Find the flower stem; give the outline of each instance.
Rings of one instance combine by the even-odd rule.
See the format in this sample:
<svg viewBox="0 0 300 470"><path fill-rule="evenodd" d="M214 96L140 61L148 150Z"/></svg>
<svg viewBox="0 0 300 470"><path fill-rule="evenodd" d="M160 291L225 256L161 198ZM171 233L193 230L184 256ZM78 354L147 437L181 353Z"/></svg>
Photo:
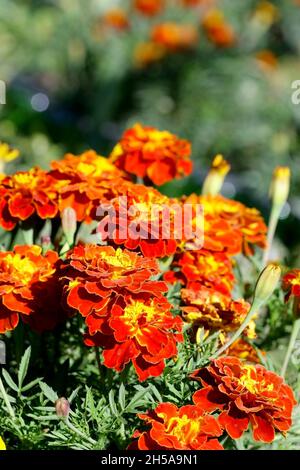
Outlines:
<svg viewBox="0 0 300 470"><path fill-rule="evenodd" d="M8 412L12 419L15 419L15 414L5 390L1 377L0 379L0 391L7 408Z"/></svg>
<svg viewBox="0 0 300 470"><path fill-rule="evenodd" d="M73 432L79 436L87 440L90 444L95 445L96 443L96 441L88 436L78 429L71 423L70 423L68 419L64 420L64 421L67 427Z"/></svg>
<svg viewBox="0 0 300 470"><path fill-rule="evenodd" d="M281 375L284 379L286 372L294 346L300 330L300 318L297 318L294 323L292 330L288 347L285 357L283 365L281 371Z"/></svg>
<svg viewBox="0 0 300 470"><path fill-rule="evenodd" d="M102 379L102 369L100 355L99 347L95 346L95 352L96 360L98 368L99 374L100 379Z"/></svg>

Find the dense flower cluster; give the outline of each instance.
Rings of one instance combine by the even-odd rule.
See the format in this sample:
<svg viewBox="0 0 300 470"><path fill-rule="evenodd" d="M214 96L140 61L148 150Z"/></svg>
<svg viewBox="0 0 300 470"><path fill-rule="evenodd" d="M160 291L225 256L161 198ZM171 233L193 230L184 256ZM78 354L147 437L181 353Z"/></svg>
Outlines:
<svg viewBox="0 0 300 470"><path fill-rule="evenodd" d="M291 413L296 402L291 388L286 384L281 377L259 365L250 365L242 363L239 359L232 357L224 357L213 361L208 367L196 371L192 374L192 378L200 382L204 388L196 392L194 396L195 404L208 411L220 410L219 422L233 439L239 439L251 423L253 436L256 441L273 442L276 431L284 433L291 427Z"/></svg>
<svg viewBox="0 0 300 470"><path fill-rule="evenodd" d="M175 178L181 177L190 174L192 170L192 163L190 159L191 147L188 141L181 139L167 131L160 131L152 127L137 124L125 131L121 139L111 153L110 160L119 168L129 173L137 176L141 178L146 178L150 181L159 186Z"/></svg>
<svg viewBox="0 0 300 470"><path fill-rule="evenodd" d="M59 304L60 294L58 289L57 274L60 261L56 252L50 250L43 256L41 247L35 245L31 246L15 246L14 251L4 252L0 252L0 291L1 295L0 306L0 334L12 330L18 325L20 316L25 323L29 323L32 328L37 331L42 331L53 328L56 324L64 318L62 311Z"/></svg>
<svg viewBox="0 0 300 470"><path fill-rule="evenodd" d="M176 356L176 342L184 340L181 333L182 323L180 317L173 317L170 311L171 306L162 294L168 289L163 282L150 280L151 275L158 273L158 268L154 259L147 259L126 250L95 246L77 246L68 256L64 278L68 306L79 311L85 320L89 333L86 338L86 344L101 346L104 350L103 356L105 365L118 371L122 371L126 364L132 361L140 380L144 380L150 376L160 375L164 368L165 359Z"/></svg>
<svg viewBox="0 0 300 470"><path fill-rule="evenodd" d="M143 433L138 431L132 436L136 439L129 447L129 449L150 450L224 450L217 438L221 436L223 431L217 420L202 409L194 405L188 405L178 408L173 404L169 403L161 403L154 410L147 413L138 415L151 428Z"/></svg>

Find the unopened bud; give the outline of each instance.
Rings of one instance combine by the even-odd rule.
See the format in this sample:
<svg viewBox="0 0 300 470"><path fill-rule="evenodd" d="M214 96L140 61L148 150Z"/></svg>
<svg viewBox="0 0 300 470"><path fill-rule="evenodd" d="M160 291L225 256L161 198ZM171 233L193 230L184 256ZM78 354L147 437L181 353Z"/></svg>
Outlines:
<svg viewBox="0 0 300 470"><path fill-rule="evenodd" d="M66 208L62 211L62 226L67 242L70 246L72 246L74 241L74 237L77 229L77 221L76 212L73 208L70 207Z"/></svg>
<svg viewBox="0 0 300 470"><path fill-rule="evenodd" d="M273 175L269 193L274 205L279 206L283 206L286 202L289 194L290 184L290 169L287 167L276 167L273 173Z"/></svg>
<svg viewBox="0 0 300 470"><path fill-rule="evenodd" d="M225 160L221 154L217 154L212 163L211 168L204 182L202 190L202 195L213 195L211 196L217 195L220 191L222 187L225 178L230 169L229 163Z"/></svg>
<svg viewBox="0 0 300 470"><path fill-rule="evenodd" d="M0 451L6 450L6 446L4 442L0 436Z"/></svg>
<svg viewBox="0 0 300 470"><path fill-rule="evenodd" d="M70 406L69 402L66 398L62 397L55 402L55 407L56 413L58 417L62 417L67 418L70 412Z"/></svg>
<svg viewBox="0 0 300 470"><path fill-rule="evenodd" d="M258 279L255 287L254 296L254 301L262 302L266 302L272 294L277 286L281 276L281 270L279 266L271 263L272 264L267 265L261 273Z"/></svg>

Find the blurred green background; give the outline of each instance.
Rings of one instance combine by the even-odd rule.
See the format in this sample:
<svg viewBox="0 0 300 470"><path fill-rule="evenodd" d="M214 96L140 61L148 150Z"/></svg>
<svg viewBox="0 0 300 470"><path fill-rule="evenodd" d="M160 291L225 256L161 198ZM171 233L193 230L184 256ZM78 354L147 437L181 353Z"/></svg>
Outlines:
<svg viewBox="0 0 300 470"><path fill-rule="evenodd" d="M216 0L215 6L220 9L236 34L236 44L227 48L220 48L208 40L201 26L201 20L206 10L200 5L194 8L182 6L183 0L166 0L164 10L156 16L148 17L133 9L133 0L0 0L0 79L6 83L7 93L5 105L0 105L0 139L20 148L21 158L8 166L8 171L24 169L37 164L47 168L51 159L59 158L67 151L78 153L90 147L107 156L125 128L138 121L142 123L171 131L192 141L195 167L192 177L166 185L162 190L168 194L188 193L199 189L214 154L221 152L233 167L222 190L224 195L237 198L261 209L266 216L269 210L268 189L273 167L277 165L289 165L292 171L292 190L290 199L283 212L279 233L284 244L290 249L290 260L294 264L299 261L300 211L300 104L292 104L292 81L300 79L300 2L296 0L276 0L268 2L249 0ZM151 27L165 21L174 21L181 24L193 24L199 31L199 42L190 50L168 54L162 59L146 67L137 67L134 58L136 47L141 43L149 40ZM127 15L128 28L121 30L105 24L105 14L114 7L121 7ZM266 49L273 60L269 65L256 58L258 54L265 56ZM267 14L273 4L275 14Z"/></svg>

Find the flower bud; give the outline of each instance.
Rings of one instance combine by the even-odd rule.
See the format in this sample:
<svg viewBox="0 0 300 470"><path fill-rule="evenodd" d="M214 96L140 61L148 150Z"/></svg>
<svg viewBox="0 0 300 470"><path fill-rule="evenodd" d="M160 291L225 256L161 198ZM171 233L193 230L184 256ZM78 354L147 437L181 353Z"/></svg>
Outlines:
<svg viewBox="0 0 300 470"><path fill-rule="evenodd" d="M71 246L72 246L74 242L74 238L77 228L77 220L76 213L74 209L70 207L66 207L62 212L62 225L63 231L66 237L67 243Z"/></svg>
<svg viewBox="0 0 300 470"><path fill-rule="evenodd" d="M271 295L274 291L280 279L281 275L281 270L279 266L275 264L270 263L270 264L266 266L260 274L255 287L254 297L254 301L262 302L266 302Z"/></svg>
<svg viewBox="0 0 300 470"><path fill-rule="evenodd" d="M19 157L19 152L17 149L13 149L9 147L9 145L5 143L0 141L0 174L4 173L5 165L5 164L14 160Z"/></svg>
<svg viewBox="0 0 300 470"><path fill-rule="evenodd" d="M211 168L204 182L202 192L203 195L213 195L211 196L217 195L220 191L222 187L225 178L230 169L229 163L225 160L221 154L219 154L214 157Z"/></svg>
<svg viewBox="0 0 300 470"><path fill-rule="evenodd" d="M274 205L277 206L283 206L286 202L289 194L290 184L290 169L287 167L279 167L281 166L275 168L273 175L269 193Z"/></svg>
<svg viewBox="0 0 300 470"><path fill-rule="evenodd" d="M56 413L58 417L67 418L69 414L70 410L70 406L69 402L66 398L62 397L55 402L55 407Z"/></svg>

